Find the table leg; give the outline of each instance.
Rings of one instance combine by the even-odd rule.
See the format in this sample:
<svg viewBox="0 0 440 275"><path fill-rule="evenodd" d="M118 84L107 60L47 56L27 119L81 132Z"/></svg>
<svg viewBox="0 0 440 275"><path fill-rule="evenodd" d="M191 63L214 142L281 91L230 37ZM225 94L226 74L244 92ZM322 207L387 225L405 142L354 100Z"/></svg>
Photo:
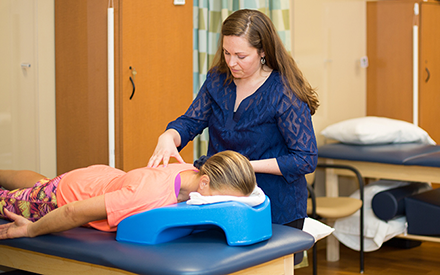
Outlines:
<svg viewBox="0 0 440 275"><path fill-rule="evenodd" d="M326 197L339 197L339 193L338 174L334 173L334 169L326 169L325 175L326 177L325 188L326 186ZM334 262L339 260L339 241L332 235L327 237L326 257L328 261ZM331 226L333 225L334 221L328 221L327 223Z"/></svg>

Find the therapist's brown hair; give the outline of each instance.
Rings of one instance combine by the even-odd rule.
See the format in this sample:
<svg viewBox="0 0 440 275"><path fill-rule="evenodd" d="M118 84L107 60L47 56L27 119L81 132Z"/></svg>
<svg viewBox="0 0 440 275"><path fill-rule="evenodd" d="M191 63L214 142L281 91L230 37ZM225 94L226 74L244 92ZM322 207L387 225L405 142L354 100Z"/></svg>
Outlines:
<svg viewBox="0 0 440 275"><path fill-rule="evenodd" d="M264 52L266 61L265 65L274 70L279 72L283 77L283 81L286 88L286 94L292 99L292 93L296 95L299 99L308 104L311 114L314 114L319 105L319 101L315 91L304 77L293 58L285 48L271 20L263 13L257 10L242 9L233 13L224 21L222 26L218 50L214 58L213 64L210 70L216 70L227 75L227 81L232 81L233 77L229 70L223 54L223 36L235 36L244 37L249 43L253 47L257 49L258 53Z"/></svg>
<svg viewBox="0 0 440 275"><path fill-rule="evenodd" d="M232 151L222 151L210 157L200 168L200 175L207 175L210 179L210 187L214 190L220 190L224 188L230 188L239 191L245 195L250 195L256 186L256 180L255 173L251 164L247 158L239 153Z"/></svg>

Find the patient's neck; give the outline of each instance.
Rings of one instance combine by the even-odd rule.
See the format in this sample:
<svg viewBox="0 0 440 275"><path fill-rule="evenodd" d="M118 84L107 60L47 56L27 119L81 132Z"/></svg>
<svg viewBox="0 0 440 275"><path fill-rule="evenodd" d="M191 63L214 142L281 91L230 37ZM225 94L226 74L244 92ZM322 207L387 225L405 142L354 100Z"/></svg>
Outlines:
<svg viewBox="0 0 440 275"><path fill-rule="evenodd" d="M189 170L188 171L184 171L180 173L181 181L181 185L178 197L178 202L188 201L189 197L189 193L198 191L199 181L199 171Z"/></svg>

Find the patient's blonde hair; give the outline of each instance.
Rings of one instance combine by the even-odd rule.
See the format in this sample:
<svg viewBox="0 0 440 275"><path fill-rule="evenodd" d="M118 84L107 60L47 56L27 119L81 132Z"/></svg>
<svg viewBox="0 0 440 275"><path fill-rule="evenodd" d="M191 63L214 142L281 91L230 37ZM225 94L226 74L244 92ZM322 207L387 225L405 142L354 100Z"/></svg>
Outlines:
<svg viewBox="0 0 440 275"><path fill-rule="evenodd" d="M210 179L210 187L214 190L220 190L224 188L230 188L241 192L245 195L250 195L256 186L256 177L252 166L247 158L239 153L232 151L223 151L212 156L204 163L200 169L200 175L207 175Z"/></svg>

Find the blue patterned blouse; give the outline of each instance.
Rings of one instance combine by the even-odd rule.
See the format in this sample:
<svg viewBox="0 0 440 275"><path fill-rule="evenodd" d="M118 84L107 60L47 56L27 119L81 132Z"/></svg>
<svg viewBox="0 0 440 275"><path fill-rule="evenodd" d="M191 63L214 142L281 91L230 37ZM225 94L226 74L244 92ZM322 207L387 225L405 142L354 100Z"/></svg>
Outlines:
<svg viewBox="0 0 440 275"><path fill-rule="evenodd" d="M205 128L209 127L209 139L208 156L224 150L233 150L239 152L252 160L275 158L283 175L281 176L260 173L256 174L258 184L270 199L272 208L272 219L274 223L283 224L306 217L307 193L305 175L314 171L317 163L317 147L310 112L308 105L295 97L292 101L284 92L285 88L280 75L277 71L273 71L263 85L254 93L242 101L234 114L234 108L236 96L236 87L234 83L225 84L225 74L208 73L206 81L186 113L168 125L167 129L171 128L177 130L181 137L181 149Z"/></svg>

